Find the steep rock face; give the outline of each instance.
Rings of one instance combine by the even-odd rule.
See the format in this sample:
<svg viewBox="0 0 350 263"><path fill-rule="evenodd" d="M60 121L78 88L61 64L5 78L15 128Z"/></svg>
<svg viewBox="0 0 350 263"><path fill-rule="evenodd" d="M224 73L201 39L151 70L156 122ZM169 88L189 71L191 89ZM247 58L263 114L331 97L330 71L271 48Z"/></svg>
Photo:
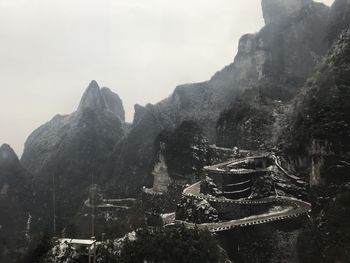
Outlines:
<svg viewBox="0 0 350 263"><path fill-rule="evenodd" d="M209 164L210 160L210 153L208 141L201 129L195 122L189 121L185 121L176 129L172 132L164 131L160 134L160 141L165 143L165 148L164 152L165 156L165 160L167 164L170 177L176 180L182 180L188 183L192 183L198 180L204 166Z"/></svg>
<svg viewBox="0 0 350 263"><path fill-rule="evenodd" d="M323 5L308 1L308 4L302 4L293 11L294 16L284 16L279 20L267 25L257 34L243 37L240 45L250 56L256 58L256 69L258 81L253 84L249 90L245 90L241 96L231 105L231 109L222 113L217 124L217 144L223 146L235 146L253 148L262 148L274 141L274 131L278 130L278 126L274 127L275 123L280 118L282 107L281 103L287 101L296 94L307 77L318 62L329 46L325 40L326 34L326 26L329 9ZM245 102L247 110L245 112L241 109L241 101ZM268 15L270 11L269 6L264 6L264 14ZM288 6L287 1L282 1ZM264 1L263 6L268 4ZM257 136L251 134L255 132Z"/></svg>
<svg viewBox="0 0 350 263"><path fill-rule="evenodd" d="M278 24L282 22L286 19L285 18L293 15L297 15L303 7L308 5L312 3L312 0L290 0L286 1L282 0L262 0L262 4L263 16L266 24Z"/></svg>
<svg viewBox="0 0 350 263"><path fill-rule="evenodd" d="M323 40L325 35L324 30L326 24L325 17L328 17L329 8L321 4L312 2L298 13L298 17L287 17L277 25L266 25L258 34L246 34L240 39L238 51L233 63L218 71L210 80L199 83L181 85L176 88L171 96L153 106L153 114L159 115L158 118L164 119L175 127L185 120L192 120L197 122L201 127L211 142L215 140L215 125L220 112L231 105L234 99L241 91L257 85L263 79L280 79L286 84L293 79L293 81L304 80L315 64L327 50L328 46ZM314 32L311 38L309 32ZM303 53L303 59L298 55Z"/></svg>
<svg viewBox="0 0 350 263"><path fill-rule="evenodd" d="M157 188L164 190L172 183L179 184L189 183L197 180L203 166L207 164L210 158L209 146L208 141L202 132L201 128L196 123L189 121L184 121L178 128L174 129L171 124L163 127L164 119L157 118L158 115L153 114L152 105L145 108L138 108L138 113L137 117L134 121L133 127L125 140L117 147L118 149L111 158L110 165L105 174L113 174L107 180L106 187L110 188L109 194L122 194L126 195L138 193L142 186ZM162 185L156 185L161 182Z"/></svg>
<svg viewBox="0 0 350 263"><path fill-rule="evenodd" d="M255 102L251 100L239 99L230 110L225 111L221 114L217 124L217 145L231 148L238 146L241 148L250 150L267 148L272 142L272 131L271 127L275 120L274 111L270 111L273 106L277 110L279 105L272 105L272 102L268 103L263 103L259 100Z"/></svg>
<svg viewBox="0 0 350 263"><path fill-rule="evenodd" d="M74 214L77 208L82 205L83 199L88 197L88 186L90 185L92 172L94 173L98 184L100 182L99 173L100 169L112 151L114 146L119 142L124 135L124 111L118 112L122 107L121 101L118 96L106 88L100 89L96 82L92 81L84 93L77 111L65 116L57 115L50 121L37 129L30 135L25 144L25 149L21 161L24 166L34 175L34 181L36 186L36 190L48 201L43 204L45 208L50 210L52 206L51 202L52 186L53 180L55 180L55 189L57 201L57 214L62 217Z"/></svg>
<svg viewBox="0 0 350 263"><path fill-rule="evenodd" d="M308 172L311 173L310 182L313 185L320 185L323 183L341 182L348 181L347 170L348 168L350 145L348 130L350 124L349 113L349 84L350 46L349 33L345 32L341 38L318 69L312 78L309 79L302 93L296 98L290 118L289 128L285 133L287 140L285 140L285 151L290 155L306 155L309 161L313 164Z"/></svg>
<svg viewBox="0 0 350 263"><path fill-rule="evenodd" d="M322 57L331 46L333 42L329 35L329 29L336 14L339 10L335 8L330 9L322 4L309 1L289 1L265 0L262 4L267 25L256 36L256 42L265 43L262 51L267 59L263 67L263 79L249 90L245 90L241 96L232 104L231 109L222 113L217 124L217 144L223 146L234 146L256 148L274 147L277 137L285 123L284 118L288 103L299 91L308 77L312 74L315 67L320 61ZM273 14L280 14L279 9L292 9L279 18L275 18ZM244 112L240 108L242 99L248 109ZM258 140L254 135L251 131L258 133ZM334 5L340 4L336 1Z"/></svg>
<svg viewBox="0 0 350 263"><path fill-rule="evenodd" d="M329 44L325 40L327 24L330 9L326 6L322 4L307 0L293 0L289 1L275 0L267 0L262 2L264 17L269 17L271 13L277 15L281 14L281 18L276 20L272 24L267 22L265 27L259 33L255 35L255 42L256 44L255 55L259 57L264 57L262 65L262 74L264 78L272 82L283 83L292 88L301 84L312 71L314 67L329 48ZM290 5L296 5L300 7L294 8L291 16L288 12L286 14L273 10L279 6L283 6L288 9Z"/></svg>
<svg viewBox="0 0 350 263"><path fill-rule="evenodd" d="M209 80L205 82L178 86L170 97L154 105L143 107L137 106L135 114L135 120L128 137L114 153L110 163L109 171L113 170L113 174L120 179L118 185L123 189L134 187L140 181L145 182L144 178L150 177L153 166L155 147L154 142L161 131L165 129L173 129L177 127L184 121L191 120L197 123L211 143L216 140L216 124L221 112L226 109L231 107L237 96L245 90L258 86L262 83L274 83L270 86L281 88L287 94L295 94L299 87L328 48L328 44L324 40L327 20L329 8L322 4L311 2L310 4L301 8L297 16L287 17L279 24L267 25L259 33L245 35L240 40L238 52L233 63L219 71ZM147 182L151 185L151 178Z"/></svg>
<svg viewBox="0 0 350 263"><path fill-rule="evenodd" d="M350 200L349 190L350 178L350 135L349 131L350 121L349 113L350 109L350 33L345 31L313 76L309 80L300 95L295 99L289 119L289 124L282 136L282 142L284 146L284 152L290 161L302 157L303 161L292 161L294 169L304 171L309 181L312 190L309 194L313 208L309 222L304 228L299 240L299 253L301 262L346 262L350 254L349 208Z"/></svg>
<svg viewBox="0 0 350 263"><path fill-rule="evenodd" d="M10 145L6 144L3 144L0 148L0 163L2 167L6 166L15 165L19 165L19 161L17 156L13 149L12 149Z"/></svg>
<svg viewBox="0 0 350 263"><path fill-rule="evenodd" d="M350 1L348 0L335 0L331 8L331 14L329 19L328 32L328 38L330 42L338 41L337 40L340 34L343 30L349 26L350 22Z"/></svg>
<svg viewBox="0 0 350 263"><path fill-rule="evenodd" d="M125 121L125 113L122 102L118 95L113 92L108 88L104 87L100 89L96 81L92 81L84 94L82 98L79 106L77 111L83 111L87 109L91 109L97 111L107 111L113 114L117 117L124 121Z"/></svg>
<svg viewBox="0 0 350 263"><path fill-rule="evenodd" d="M22 167L15 153L9 145L5 144L0 147L0 231L0 262L14 262L16 258L20 253L16 251L25 247L28 238L31 231L30 227L31 219L30 211L32 203L32 197L28 172Z"/></svg>
<svg viewBox="0 0 350 263"><path fill-rule="evenodd" d="M165 129L171 129L172 125L163 114L157 110L157 108L149 104L145 107L135 105L135 114L133 123L127 136L115 148L105 168L104 173L106 191L110 196L119 195L130 196L128 195L138 193L143 186L151 187L153 178L150 176L152 171L157 153L155 146L155 141L160 132Z"/></svg>

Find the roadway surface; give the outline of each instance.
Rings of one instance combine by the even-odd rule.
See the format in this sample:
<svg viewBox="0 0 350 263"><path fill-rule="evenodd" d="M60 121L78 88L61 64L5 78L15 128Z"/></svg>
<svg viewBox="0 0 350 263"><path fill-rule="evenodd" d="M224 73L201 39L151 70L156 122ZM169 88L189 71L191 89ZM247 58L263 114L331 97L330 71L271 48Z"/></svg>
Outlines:
<svg viewBox="0 0 350 263"><path fill-rule="evenodd" d="M200 200L205 200L210 202L225 203L234 203L242 205L276 203L286 208L280 211L272 211L265 213L228 221L224 221L213 223L207 223L197 224L185 221L175 220L174 223L180 223L190 228L208 229L209 231L216 232L229 230L235 228L266 223L274 221L284 220L290 218L295 218L306 214L311 211L311 204L308 203L301 200L290 197L277 196L265 198L255 200L245 199L234 200L223 197L216 197L204 194L200 192L200 182L198 182L184 189L183 196L189 197L193 197ZM238 160L234 160L205 168L208 170L215 170L223 166L229 165L230 163L234 164L255 157L249 157ZM277 161L277 157L273 156L276 166L284 173L288 176L291 177L281 166ZM300 178L294 177L295 181ZM261 156L256 157L261 159Z"/></svg>

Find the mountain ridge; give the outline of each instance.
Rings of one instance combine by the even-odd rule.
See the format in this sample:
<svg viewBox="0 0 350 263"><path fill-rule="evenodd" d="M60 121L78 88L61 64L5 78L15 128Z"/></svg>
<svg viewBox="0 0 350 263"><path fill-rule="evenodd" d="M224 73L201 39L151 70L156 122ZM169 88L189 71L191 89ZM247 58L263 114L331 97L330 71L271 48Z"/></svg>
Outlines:
<svg viewBox="0 0 350 263"><path fill-rule="evenodd" d="M125 133L124 111L122 103L118 95L106 88L100 88L96 81L92 81L84 93L76 111L68 115L58 115L34 131L27 139L21 161L22 165L31 172L33 180L36 186L35 192L42 200L46 200L42 205L48 209L52 209L51 201L53 177L56 182L57 212L59 216L68 218L73 216L78 210L82 202L87 198L92 174L95 173L97 182L102 180L99 172L116 144L124 137ZM65 223L61 219L62 227ZM116 111L122 109L120 113Z"/></svg>
<svg viewBox="0 0 350 263"><path fill-rule="evenodd" d="M155 104L148 104L144 107L137 105L135 109L135 117L128 136L115 152L110 162L110 168L106 173L110 174L113 181L124 182L126 188L130 188L131 181L135 190L129 194L137 194L137 188L141 189L143 185L150 186L150 174L152 170L155 149L154 142L159 133L163 130L172 130L179 126L182 122L190 120L197 123L211 143L215 143L217 121L224 110L230 108L235 103L235 99L243 92L264 83L270 86L282 87L289 93L289 98L296 94L316 65L329 48L329 44L326 40L326 30L330 8L322 4L311 1L311 3L302 7L297 15L286 17L278 24L268 24L255 34L247 34L241 37L237 54L232 63L214 74L210 80L198 83L178 85L170 96ZM311 31L313 36L308 36ZM112 188L116 183L111 183ZM136 183L139 187L134 187Z"/></svg>

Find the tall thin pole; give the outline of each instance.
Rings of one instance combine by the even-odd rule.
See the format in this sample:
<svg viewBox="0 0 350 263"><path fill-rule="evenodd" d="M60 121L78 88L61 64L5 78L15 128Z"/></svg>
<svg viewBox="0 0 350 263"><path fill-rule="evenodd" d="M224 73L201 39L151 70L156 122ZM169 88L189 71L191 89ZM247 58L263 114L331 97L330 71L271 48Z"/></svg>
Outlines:
<svg viewBox="0 0 350 263"><path fill-rule="evenodd" d="M94 237L95 235L95 226L94 228L95 223L95 219L94 202L95 189L94 180L94 175L92 172L91 181L92 179L91 196L91 237Z"/></svg>
<svg viewBox="0 0 350 263"><path fill-rule="evenodd" d="M95 194L95 188L94 177L94 173L92 173L91 178L91 182L92 186L91 187L91 239L95 240L95 206L94 202ZM95 263L96 259L95 252L95 243L93 243L92 250L92 262ZM89 255L89 262L91 262L91 259Z"/></svg>
<svg viewBox="0 0 350 263"><path fill-rule="evenodd" d="M56 232L56 202L55 185L55 175L53 172L52 181L52 193L53 197L52 195L53 205L53 233L55 236Z"/></svg>

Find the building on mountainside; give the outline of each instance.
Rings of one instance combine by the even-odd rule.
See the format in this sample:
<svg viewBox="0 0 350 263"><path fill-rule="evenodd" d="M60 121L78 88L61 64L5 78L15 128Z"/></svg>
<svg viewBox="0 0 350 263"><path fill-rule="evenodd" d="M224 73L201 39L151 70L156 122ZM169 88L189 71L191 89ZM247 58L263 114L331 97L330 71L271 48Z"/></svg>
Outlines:
<svg viewBox="0 0 350 263"><path fill-rule="evenodd" d="M58 239L58 244L54 248L50 256L50 260L54 260L56 263L56 260L68 260L64 262L66 262L70 259L75 261L73 262L83 262L96 263L96 255L97 243L95 237L90 238L92 239L74 239L66 238Z"/></svg>

